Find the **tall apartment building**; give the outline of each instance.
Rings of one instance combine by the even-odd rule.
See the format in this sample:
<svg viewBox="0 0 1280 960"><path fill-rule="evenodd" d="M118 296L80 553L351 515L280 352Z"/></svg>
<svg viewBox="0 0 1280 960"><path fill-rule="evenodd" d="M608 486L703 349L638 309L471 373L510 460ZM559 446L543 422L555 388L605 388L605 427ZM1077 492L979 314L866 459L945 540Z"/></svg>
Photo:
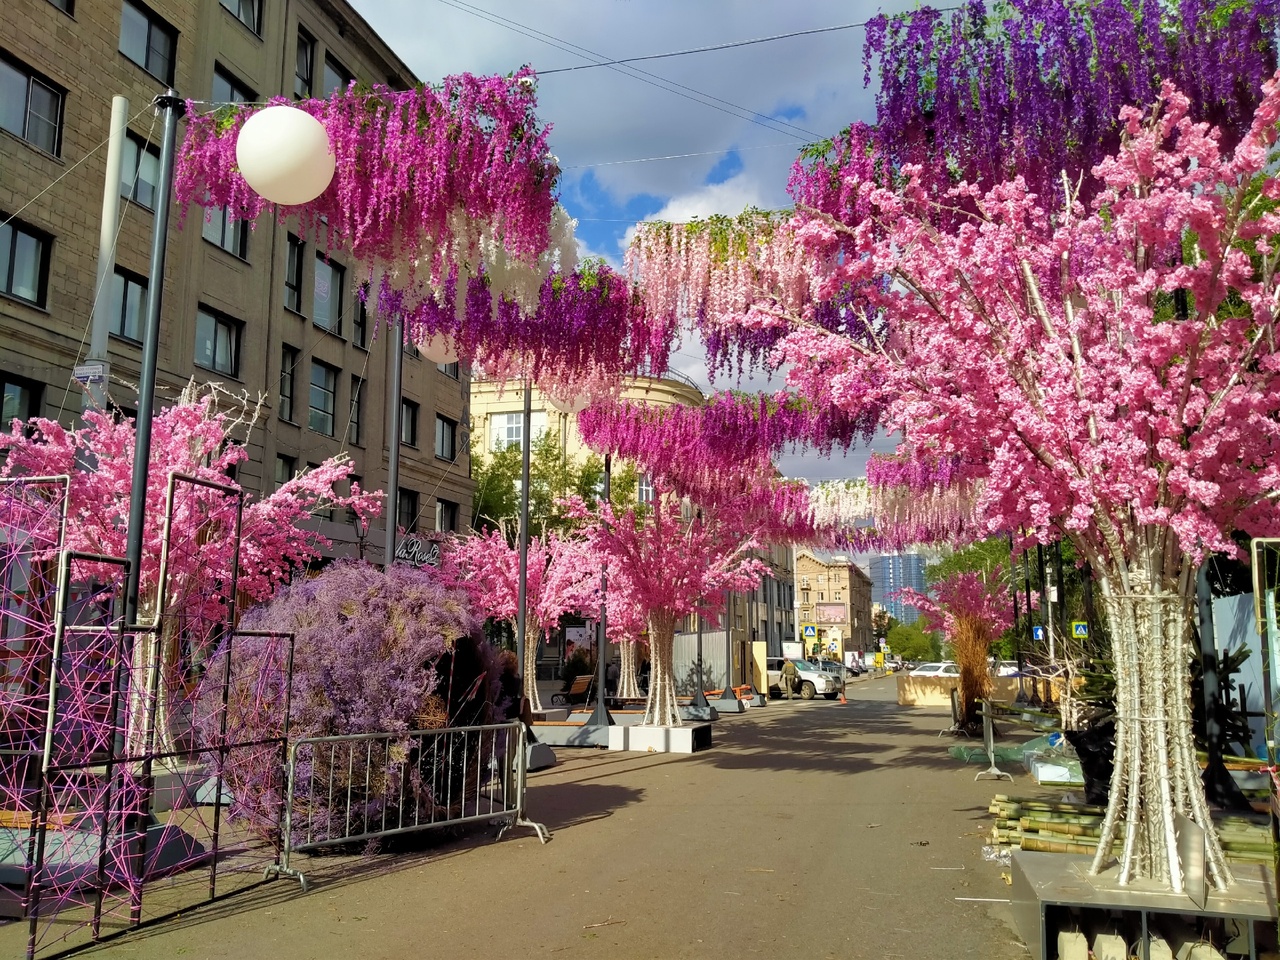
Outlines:
<svg viewBox="0 0 1280 960"><path fill-rule="evenodd" d="M901 589L910 588L922 593L928 592L925 574L926 560L923 555L913 553L905 554L881 554L871 559L872 601L884 607L892 617L903 623L915 623L919 616L919 612L893 595Z"/></svg>
<svg viewBox="0 0 1280 960"><path fill-rule="evenodd" d="M871 625L872 582L865 572L847 557L838 555L825 560L808 551L799 551L794 562L798 594L797 609L806 655L811 654L814 643L827 653L869 652L874 646ZM813 637L805 637L802 630L807 625L812 631Z"/></svg>
<svg viewBox="0 0 1280 960"><path fill-rule="evenodd" d="M357 80L403 88L418 81L410 70L345 0L5 0L0 46L0 375L5 427L12 418L42 415L71 422L81 409L82 390L72 379L72 368L84 359L93 305L111 97L128 96L131 116L119 189L124 196L112 282L99 295L110 299L110 401L133 413L141 350L161 125L147 105L171 85L179 95L208 103L259 102L274 96L324 96ZM175 210L168 237L156 402L167 403L193 378L266 399L266 409L237 478L249 491L269 491L296 472L345 450L364 489L386 489L388 341L358 298L359 268L266 210L255 224L230 222L221 212L191 209L182 228ZM411 529L463 529L469 522L473 487L463 429L468 420L468 377L456 365L436 366L409 350L403 363L400 520ZM344 552L354 552L358 535L342 514L313 521ZM380 559L381 531L370 531L370 558Z"/></svg>

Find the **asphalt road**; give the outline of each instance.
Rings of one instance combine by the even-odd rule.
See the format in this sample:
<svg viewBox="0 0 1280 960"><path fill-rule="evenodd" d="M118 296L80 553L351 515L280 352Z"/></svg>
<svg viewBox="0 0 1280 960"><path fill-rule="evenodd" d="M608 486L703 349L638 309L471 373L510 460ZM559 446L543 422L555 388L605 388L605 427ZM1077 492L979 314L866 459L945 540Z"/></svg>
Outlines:
<svg viewBox="0 0 1280 960"><path fill-rule="evenodd" d="M366 858L317 857L306 864L313 886L304 896L293 882L279 881L91 950L115 958L271 958L564 958L712 958L754 956L825 958L966 958L1021 960L1028 954L1003 920L1008 888L980 852L990 796L1008 785L973 781L974 771L946 758L947 739L936 738L946 713L897 707L892 678L852 683L850 703L783 701L717 722L713 749L693 756L619 754L561 748L557 767L531 775L529 810L554 833L547 846L520 830L497 842L484 833L412 854Z"/></svg>

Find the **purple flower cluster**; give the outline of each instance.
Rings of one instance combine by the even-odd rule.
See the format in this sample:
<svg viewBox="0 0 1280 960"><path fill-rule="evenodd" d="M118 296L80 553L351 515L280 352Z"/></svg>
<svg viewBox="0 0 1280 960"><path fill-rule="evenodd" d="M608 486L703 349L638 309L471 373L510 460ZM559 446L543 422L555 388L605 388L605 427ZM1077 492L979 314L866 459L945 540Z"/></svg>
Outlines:
<svg viewBox="0 0 1280 960"><path fill-rule="evenodd" d="M498 664L492 655L468 657L484 678L442 676L441 661L453 664L456 643L479 629L465 594L439 584L436 573L400 565L383 570L364 562L337 562L312 578L299 580L279 592L272 600L245 613L242 629L295 634L290 738L407 730L414 726L415 718L429 711L432 694L446 698L453 716L456 689L470 691L471 698L490 703L498 697ZM287 656L278 638L249 636L234 639L230 704L226 717L228 741L252 741L280 735ZM245 750L229 755L226 776L235 800L231 813L259 829L268 829L278 809L280 784L277 753ZM224 659L220 652L212 656L197 706L196 725L204 745L216 745L219 736Z"/></svg>
<svg viewBox="0 0 1280 960"><path fill-rule="evenodd" d="M1216 0L1088 0L1010 0L991 9L981 0L971 0L947 18L932 6L894 16L879 15L868 24L864 58L866 84L878 65L876 144L895 169L919 163L932 194L939 199L960 180L988 187L1020 174L1047 207L1061 199L1064 171L1073 184L1082 173L1086 192L1097 187L1086 174L1119 146L1121 108L1154 101L1164 80L1172 80L1197 106L1198 116L1221 127L1228 150L1247 129L1263 83L1276 69L1275 33L1280 19L1280 0L1224 4ZM828 174L850 164L865 166L869 158L852 148L831 152L820 166ZM800 178L811 195L823 177L816 168ZM853 198L841 198L842 209L854 213Z"/></svg>
<svg viewBox="0 0 1280 960"><path fill-rule="evenodd" d="M330 252L345 250L364 264L404 262L431 253L430 270L436 275L448 274L454 219L463 213L468 221L490 224L510 254L532 262L548 245L557 169L547 152L548 127L537 120L531 70L525 68L510 77L451 76L438 87L421 86L402 92L379 86L366 93L353 88L325 100L292 101L276 97L270 104L291 104L317 117L327 130L337 162L333 182L318 199L302 207L279 208L280 217L298 213L307 231L326 235ZM236 165L235 141L251 109L228 107L202 114L189 102L187 131L176 164L174 188L179 203L228 208L234 217L253 220L269 205L246 184Z"/></svg>

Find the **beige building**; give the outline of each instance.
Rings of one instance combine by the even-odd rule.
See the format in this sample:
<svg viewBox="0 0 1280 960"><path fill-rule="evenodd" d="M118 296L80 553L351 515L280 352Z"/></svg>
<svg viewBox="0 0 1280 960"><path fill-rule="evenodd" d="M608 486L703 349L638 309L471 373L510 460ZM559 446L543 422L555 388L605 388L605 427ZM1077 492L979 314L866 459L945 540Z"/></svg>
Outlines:
<svg viewBox="0 0 1280 960"><path fill-rule="evenodd" d="M871 624L871 580L865 572L846 557L837 555L828 560L821 559L809 551L798 551L795 562L795 575L800 629L806 656L810 655L816 642L825 653L869 652L875 648Z"/></svg>
<svg viewBox="0 0 1280 960"><path fill-rule="evenodd" d="M731 595L725 610L739 673L734 680L741 680L742 665L750 660L744 652L751 641L766 642L770 655L781 655L781 643L794 635L793 583L790 546L777 544L759 554L772 570L772 578L766 578L755 592ZM487 451L522 444L524 397L522 384L476 380L471 385L472 443L483 443ZM622 399L658 405L683 404L699 405L706 399L696 384L676 374L663 378L638 377L631 380L621 395ZM588 452L577 431L575 415L557 411L535 386L531 399L531 431L535 438L550 430L568 457L577 459ZM652 488L641 475L636 496L643 502L652 496ZM696 617L691 617L681 626L684 633L696 630ZM721 629L719 625L707 622L703 628L709 631Z"/></svg>
<svg viewBox="0 0 1280 960"><path fill-rule="evenodd" d="M171 85L179 95L206 102L258 102L274 96L323 96L356 80L404 88L418 80L345 0L6 0L0 42L0 358L4 420L41 414L70 422L82 406L82 389L72 378L73 367L86 359L92 313L112 95L127 96L131 115L119 190L124 194L112 282L100 292L110 305L110 402L132 413L139 370L161 126L148 104ZM358 298L359 269L266 211L251 228L193 207L182 229L175 209L168 238L156 402L168 403L189 380L221 382L231 392L266 397L266 408L237 479L250 491L268 491L297 471L342 451L350 455L363 488L386 488L387 341ZM400 521L412 529L467 528L473 491L466 443L468 378L454 366L440 366L408 353L403 366ZM355 550L357 533L342 515L315 521L342 553ZM381 531L373 530L371 556L380 560Z"/></svg>

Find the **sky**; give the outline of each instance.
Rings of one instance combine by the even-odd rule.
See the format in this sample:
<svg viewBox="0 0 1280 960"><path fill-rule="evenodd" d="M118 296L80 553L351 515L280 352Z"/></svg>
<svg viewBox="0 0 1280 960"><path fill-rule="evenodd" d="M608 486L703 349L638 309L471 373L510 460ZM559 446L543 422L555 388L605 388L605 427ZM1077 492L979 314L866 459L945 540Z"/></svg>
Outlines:
<svg viewBox="0 0 1280 960"><path fill-rule="evenodd" d="M434 82L455 73L506 74L528 63L538 72L538 115L552 126L550 145L562 168L560 200L578 223L576 233L583 257L594 254L620 267L629 230L644 218L678 221L713 214L737 214L748 206L776 208L790 206L785 187L792 162L803 144L830 137L853 121L874 119L874 90L863 86L863 22L876 14L916 7L916 0L582 0L351 0L354 6L422 81ZM863 475L867 449L829 459L809 453L784 454L777 463L784 475L817 481ZM706 367L697 343L684 343L673 358L673 367L707 389ZM638 57L653 58L609 67L592 64ZM872 446L887 452L894 445L882 436ZM758 381L742 385L750 390L768 386Z"/></svg>

